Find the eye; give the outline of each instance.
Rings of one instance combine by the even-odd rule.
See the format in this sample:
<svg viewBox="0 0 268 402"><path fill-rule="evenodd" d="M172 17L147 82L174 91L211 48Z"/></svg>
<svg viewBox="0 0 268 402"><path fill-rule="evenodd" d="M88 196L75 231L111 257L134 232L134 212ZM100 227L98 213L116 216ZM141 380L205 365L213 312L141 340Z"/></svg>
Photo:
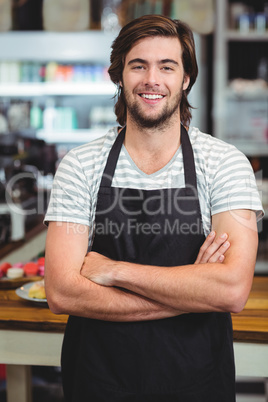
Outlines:
<svg viewBox="0 0 268 402"><path fill-rule="evenodd" d="M164 66L161 68L165 71L173 71L173 68L168 66Z"/></svg>
<svg viewBox="0 0 268 402"><path fill-rule="evenodd" d="M140 70L144 69L144 66L140 65L135 65L137 66L133 66L132 69L136 70Z"/></svg>

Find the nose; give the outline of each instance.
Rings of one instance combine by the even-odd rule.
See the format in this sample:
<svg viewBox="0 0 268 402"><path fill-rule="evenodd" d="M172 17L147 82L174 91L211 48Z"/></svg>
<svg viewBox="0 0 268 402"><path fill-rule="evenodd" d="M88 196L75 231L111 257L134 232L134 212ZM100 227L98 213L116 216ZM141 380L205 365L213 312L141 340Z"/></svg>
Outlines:
<svg viewBox="0 0 268 402"><path fill-rule="evenodd" d="M144 84L148 86L153 86L157 85L157 87L160 83L160 80L159 73L158 69L154 67L149 67L146 71L146 73L144 79Z"/></svg>

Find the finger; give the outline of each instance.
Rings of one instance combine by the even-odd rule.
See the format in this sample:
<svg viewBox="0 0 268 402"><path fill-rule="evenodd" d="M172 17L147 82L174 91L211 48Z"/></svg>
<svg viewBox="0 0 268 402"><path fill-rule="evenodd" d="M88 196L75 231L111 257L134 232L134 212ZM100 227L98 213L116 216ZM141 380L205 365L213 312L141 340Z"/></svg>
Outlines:
<svg viewBox="0 0 268 402"><path fill-rule="evenodd" d="M223 263L222 262L224 261L225 257L224 255L221 255L218 260L217 262Z"/></svg>
<svg viewBox="0 0 268 402"><path fill-rule="evenodd" d="M196 264L200 263L201 260L205 252L208 248L213 242L215 238L216 233L213 231L211 232L210 232L205 241L202 245L200 249L196 260L195 263Z"/></svg>
<svg viewBox="0 0 268 402"><path fill-rule="evenodd" d="M214 254L209 258L208 262L219 262L223 262L222 256L223 258L225 253L229 248L230 247L230 243L229 241L225 241L220 248L214 252ZM222 258L222 261L221 260Z"/></svg>
<svg viewBox="0 0 268 402"><path fill-rule="evenodd" d="M226 233L223 233L222 235L215 238L213 242L204 252L200 261L200 263L205 263L209 262L210 258L221 248L226 240L227 240L228 236ZM219 254L217 254L217 259L219 256Z"/></svg>

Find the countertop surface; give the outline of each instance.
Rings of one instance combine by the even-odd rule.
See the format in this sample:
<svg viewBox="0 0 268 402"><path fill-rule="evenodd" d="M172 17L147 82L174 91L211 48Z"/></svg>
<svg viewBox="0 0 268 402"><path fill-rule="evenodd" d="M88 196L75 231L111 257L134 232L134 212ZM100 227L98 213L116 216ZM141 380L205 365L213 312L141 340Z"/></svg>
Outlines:
<svg viewBox="0 0 268 402"><path fill-rule="evenodd" d="M0 289L0 329L17 330L60 332L64 331L68 316L66 315L55 315L50 311L46 302L36 302L22 299L16 294L15 289ZM254 277L252 289L247 303L244 309L241 313L232 315L234 334L234 340L236 341L268 343L268 277Z"/></svg>
<svg viewBox="0 0 268 402"><path fill-rule="evenodd" d="M40 331L63 332L68 318L66 315L55 315L50 311L46 302L35 302L22 299L15 293L15 289L2 289L0 292L0 329L18 330L31 330Z"/></svg>
<svg viewBox="0 0 268 402"><path fill-rule="evenodd" d="M268 277L254 276L253 284L248 301L243 311L237 314L232 314L233 327L234 333L234 340L254 342L268 343Z"/></svg>

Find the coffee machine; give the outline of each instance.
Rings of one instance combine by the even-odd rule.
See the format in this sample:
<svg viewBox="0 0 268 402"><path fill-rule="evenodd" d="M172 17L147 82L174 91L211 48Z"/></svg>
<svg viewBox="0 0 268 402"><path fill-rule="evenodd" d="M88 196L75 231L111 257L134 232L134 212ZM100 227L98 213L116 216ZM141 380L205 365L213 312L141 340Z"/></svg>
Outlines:
<svg viewBox="0 0 268 402"><path fill-rule="evenodd" d="M25 238L26 230L41 222L46 209L53 176L55 172L55 166L57 158L55 147L35 138L34 135L24 135L21 133L8 133L10 134L0 135L0 245L9 242L16 242Z"/></svg>

